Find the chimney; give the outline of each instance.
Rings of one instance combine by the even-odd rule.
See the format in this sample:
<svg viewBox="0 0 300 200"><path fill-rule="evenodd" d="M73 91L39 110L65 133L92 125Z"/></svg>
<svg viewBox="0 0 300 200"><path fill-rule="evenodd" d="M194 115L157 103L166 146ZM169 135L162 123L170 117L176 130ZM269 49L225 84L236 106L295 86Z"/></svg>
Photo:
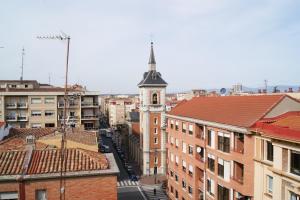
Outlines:
<svg viewBox="0 0 300 200"><path fill-rule="evenodd" d="M289 88L288 91L289 93L293 93L293 88Z"/></svg>
<svg viewBox="0 0 300 200"><path fill-rule="evenodd" d="M26 146L28 147L32 147L30 148L35 149L35 142L36 140L34 135L30 135L26 136Z"/></svg>

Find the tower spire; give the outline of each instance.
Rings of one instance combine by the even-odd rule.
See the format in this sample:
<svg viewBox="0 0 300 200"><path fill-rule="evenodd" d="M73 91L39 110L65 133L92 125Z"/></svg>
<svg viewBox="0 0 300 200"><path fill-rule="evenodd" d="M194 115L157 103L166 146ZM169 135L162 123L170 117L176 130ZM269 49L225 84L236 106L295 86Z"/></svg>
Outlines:
<svg viewBox="0 0 300 200"><path fill-rule="evenodd" d="M154 53L153 46L153 42L151 42L151 45L150 56L148 64L149 64L149 71L156 70L156 63Z"/></svg>

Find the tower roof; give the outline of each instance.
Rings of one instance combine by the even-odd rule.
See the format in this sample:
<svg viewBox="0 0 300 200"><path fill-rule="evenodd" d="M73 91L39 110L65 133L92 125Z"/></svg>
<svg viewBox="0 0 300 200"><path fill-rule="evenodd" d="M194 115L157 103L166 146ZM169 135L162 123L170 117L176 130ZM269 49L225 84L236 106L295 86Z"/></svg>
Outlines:
<svg viewBox="0 0 300 200"><path fill-rule="evenodd" d="M151 47L149 60L148 64L156 64L154 52L153 47L153 42L151 42Z"/></svg>

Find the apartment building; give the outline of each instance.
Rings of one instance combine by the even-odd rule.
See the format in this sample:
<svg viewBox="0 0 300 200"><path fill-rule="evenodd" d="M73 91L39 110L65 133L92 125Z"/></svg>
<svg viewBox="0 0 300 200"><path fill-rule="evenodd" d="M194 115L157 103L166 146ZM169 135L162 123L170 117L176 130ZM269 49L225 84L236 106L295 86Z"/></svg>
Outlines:
<svg viewBox="0 0 300 200"><path fill-rule="evenodd" d="M266 118L261 120L255 124L252 131L256 134L255 141L255 166L254 175L255 179L254 192L254 196L255 200L300 200L300 112L289 112L280 116L271 118Z"/></svg>
<svg viewBox="0 0 300 200"><path fill-rule="evenodd" d="M296 100L284 95L265 96L236 96L214 97L198 97L188 101L184 101L180 103L167 114L167 126L166 130L168 139L167 146L168 157L167 158L168 195L170 199L175 199L186 200L190 199L221 200L235 200L240 199L247 200L254 199L254 188L255 182L254 175L255 167L253 159L255 155L254 149L255 145L255 138L251 128L255 123L264 117L274 117L282 114L288 111L300 111L300 103Z"/></svg>
<svg viewBox="0 0 300 200"><path fill-rule="evenodd" d="M5 121L15 127L27 128L50 127L60 127L63 122L64 96L64 88L56 87L45 84L41 84L34 80L22 81L15 80L17 81L9 80L11 81L2 80L0 83L0 120ZM100 110L99 101L99 93L88 91L84 88L78 85L68 87L68 97L66 105L67 109L67 114L66 119L69 126L76 127L80 127L86 129L94 129L99 127L99 114Z"/></svg>

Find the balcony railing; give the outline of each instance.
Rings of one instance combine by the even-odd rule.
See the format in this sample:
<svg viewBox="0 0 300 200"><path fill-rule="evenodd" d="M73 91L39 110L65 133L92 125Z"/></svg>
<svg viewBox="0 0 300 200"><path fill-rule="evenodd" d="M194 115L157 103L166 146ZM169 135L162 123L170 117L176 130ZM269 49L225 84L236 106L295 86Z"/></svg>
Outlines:
<svg viewBox="0 0 300 200"><path fill-rule="evenodd" d="M6 106L7 109L13 109L17 108L17 103L7 103Z"/></svg>
<svg viewBox="0 0 300 200"><path fill-rule="evenodd" d="M83 107L98 107L99 105L99 103L93 102L95 103L89 102L82 102L81 105Z"/></svg>
<svg viewBox="0 0 300 200"><path fill-rule="evenodd" d="M80 118L77 116L68 116L67 115L66 120L77 120ZM58 115L58 119L61 120L65 119L64 118L63 115Z"/></svg>
<svg viewBox="0 0 300 200"><path fill-rule="evenodd" d="M82 115L81 118L83 120L95 120L99 119L99 116L97 115Z"/></svg>
<svg viewBox="0 0 300 200"><path fill-rule="evenodd" d="M74 107L76 108L79 107L79 103L69 103L69 105L68 103L66 107L69 108L73 108L71 107L75 108ZM63 102L59 102L58 104L58 108L64 108L64 103Z"/></svg>
<svg viewBox="0 0 300 200"><path fill-rule="evenodd" d="M17 119L19 121L28 121L28 117L26 116L18 116Z"/></svg>
<svg viewBox="0 0 300 200"><path fill-rule="evenodd" d="M17 107L20 108L27 108L27 103L17 103Z"/></svg>
<svg viewBox="0 0 300 200"><path fill-rule="evenodd" d="M17 116L6 116L6 121L17 121Z"/></svg>

